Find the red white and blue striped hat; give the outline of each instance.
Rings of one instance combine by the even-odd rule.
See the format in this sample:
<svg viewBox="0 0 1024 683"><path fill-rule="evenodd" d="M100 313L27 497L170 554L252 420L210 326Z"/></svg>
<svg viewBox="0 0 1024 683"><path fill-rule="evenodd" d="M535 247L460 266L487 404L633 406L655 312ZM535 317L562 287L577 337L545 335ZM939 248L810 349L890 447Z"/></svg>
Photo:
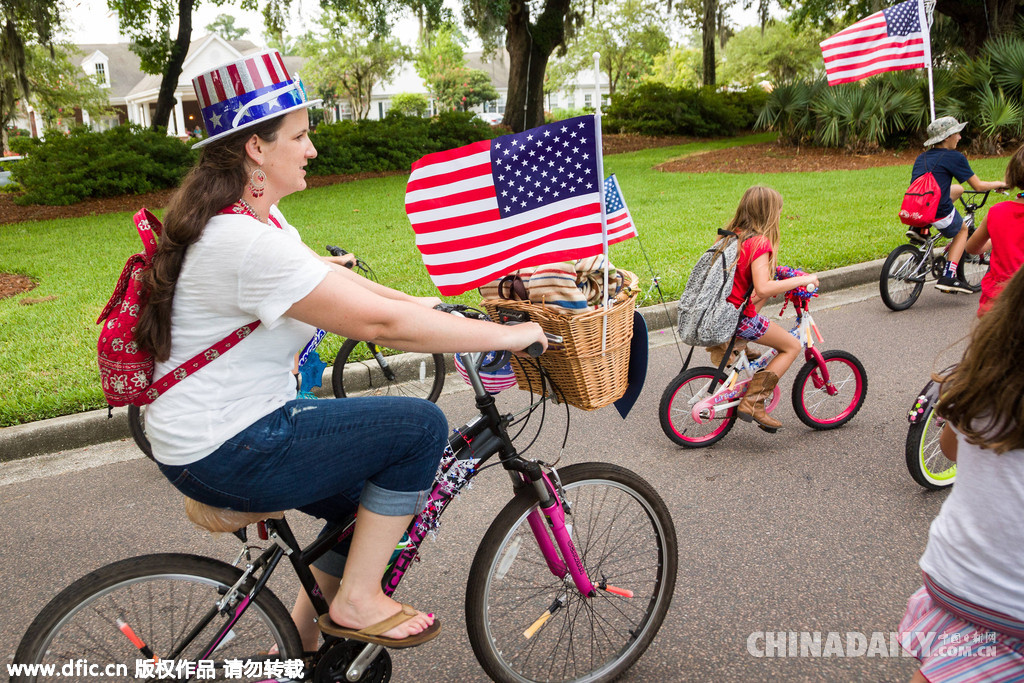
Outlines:
<svg viewBox="0 0 1024 683"><path fill-rule="evenodd" d="M290 75L278 50L272 49L222 65L193 78L193 84L208 136L193 146L200 147L265 120L283 115L295 110L319 104L323 100L308 100L304 87L299 79Z"/></svg>

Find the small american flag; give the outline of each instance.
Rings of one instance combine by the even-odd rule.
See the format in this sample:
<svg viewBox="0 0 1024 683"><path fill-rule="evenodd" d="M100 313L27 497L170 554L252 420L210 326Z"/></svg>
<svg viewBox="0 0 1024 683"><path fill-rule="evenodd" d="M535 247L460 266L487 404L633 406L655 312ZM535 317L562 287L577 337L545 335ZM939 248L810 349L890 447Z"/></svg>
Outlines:
<svg viewBox="0 0 1024 683"><path fill-rule="evenodd" d="M867 17L820 43L823 54L829 86L863 79L877 73L926 67L930 58L927 24L922 30L922 21L925 14L921 0L908 0L895 6L875 13Z"/></svg>
<svg viewBox="0 0 1024 683"><path fill-rule="evenodd" d="M431 279L443 295L457 295L520 268L596 255L602 252L601 204L594 116L583 116L429 155L414 163L406 191L406 211L416 235L416 243Z"/></svg>
<svg viewBox="0 0 1024 683"><path fill-rule="evenodd" d="M609 245L620 242L639 235L621 193L615 174L613 174L604 180L606 219Z"/></svg>

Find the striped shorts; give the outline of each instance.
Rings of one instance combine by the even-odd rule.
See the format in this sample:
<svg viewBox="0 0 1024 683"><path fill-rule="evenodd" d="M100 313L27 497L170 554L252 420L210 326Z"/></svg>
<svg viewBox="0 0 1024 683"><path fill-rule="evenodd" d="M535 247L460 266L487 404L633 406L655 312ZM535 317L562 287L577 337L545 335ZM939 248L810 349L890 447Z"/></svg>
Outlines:
<svg viewBox="0 0 1024 683"><path fill-rule="evenodd" d="M988 683L1024 683L1024 639L1013 636L1024 629L1024 623L1002 614L980 607L951 594L935 584L931 577L924 575L925 584L911 596L904 616L898 628L901 646L921 662L921 672L930 683L970 683L981 681Z"/></svg>

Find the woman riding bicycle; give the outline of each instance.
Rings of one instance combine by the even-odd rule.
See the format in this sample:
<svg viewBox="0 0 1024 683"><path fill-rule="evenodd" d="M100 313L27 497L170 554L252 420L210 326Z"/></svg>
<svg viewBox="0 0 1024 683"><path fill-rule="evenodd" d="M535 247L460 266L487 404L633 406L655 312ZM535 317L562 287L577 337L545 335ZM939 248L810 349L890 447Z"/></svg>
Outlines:
<svg viewBox="0 0 1024 683"><path fill-rule="evenodd" d="M447 421L439 409L427 401L402 397L296 400L292 367L294 355L317 327L348 337L377 341L404 350L432 352L519 350L546 338L537 324L505 326L447 315L431 308L437 299L413 297L366 280L337 264L326 263L307 247L276 205L284 197L305 188L305 166L317 153L309 138L308 101L301 83L290 77L275 49L206 72L193 81L209 136L196 145L203 153L166 209L164 230L148 281L149 299L140 320L137 338L157 359L156 377L171 370L234 330L258 318L262 323L224 355L159 397L146 411L146 430L162 473L184 494L208 505L249 512L271 512L295 508L332 522L359 510L347 560L336 551L328 554L314 575L331 608L316 624L327 634L403 647L422 643L438 634L439 624L432 615L405 608L381 592L381 575L413 515L422 509L446 442ZM295 612L305 650L315 650L319 633L300 599Z"/></svg>
<svg viewBox="0 0 1024 683"><path fill-rule="evenodd" d="M801 351L801 343L784 328L758 313L768 299L805 285L818 285L817 275L804 275L782 280L775 279L776 257L780 240L779 226L782 206L782 197L775 189L756 185L745 192L732 219L725 229L737 233L740 241L733 288L727 299L737 310L743 305L737 336L740 340L756 342L778 350L778 355L762 370L754 374L749 383L749 389L737 408L738 416L745 421L755 421L763 428L772 433L783 425L765 411L764 400L770 397L779 379L796 359ZM749 302L746 294L752 287L752 293Z"/></svg>
<svg viewBox="0 0 1024 683"><path fill-rule="evenodd" d="M961 138L960 131L967 125L957 121L953 116L937 118L927 126L928 139L923 144L933 147L917 157L913 166L911 182L928 172L933 174L941 192L935 221L932 225L944 236L952 240L948 248L946 269L939 278L935 288L948 293L973 293L973 289L958 277L957 268L963 254L967 239L967 233L962 231L963 219L953 204L963 193L962 185L952 183L953 178L970 185L975 190L980 192L1003 189L1005 184L1000 181L981 181L971 168L966 158L956 147ZM909 228L906 234L911 240L923 242L930 228Z"/></svg>

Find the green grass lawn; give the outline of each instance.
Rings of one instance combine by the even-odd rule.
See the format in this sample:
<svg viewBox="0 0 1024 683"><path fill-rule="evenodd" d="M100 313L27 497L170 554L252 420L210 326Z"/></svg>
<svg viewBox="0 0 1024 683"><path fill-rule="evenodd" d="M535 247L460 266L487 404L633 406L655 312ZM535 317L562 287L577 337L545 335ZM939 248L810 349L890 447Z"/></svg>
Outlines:
<svg viewBox="0 0 1024 683"><path fill-rule="evenodd" d="M743 191L753 184L768 184L784 196L780 262L814 272L882 257L905 238L895 214L909 179L909 166L883 167L869 170L770 174L680 174L655 171L653 167L669 159L699 151L769 140L771 135L756 136L654 149L606 157L605 174L616 173L641 237L612 247L612 263L638 273L645 288L652 275L648 258L668 297L678 297L693 263L732 214ZM141 249L129 212L64 220L41 221L0 226L0 271L29 275L40 283L27 297L55 299L31 305L20 305L21 296L0 300L0 427L103 407L95 358L98 331L94 320L106 302L128 255ZM314 188L283 199L282 209L310 246L321 252L324 244L340 245L370 262L382 283L419 295L436 295L413 243L413 233L404 212L405 175ZM1003 177L1005 158L971 162L978 174L986 181ZM321 353L330 363L340 343L328 337ZM479 303L473 291L455 299L464 303Z"/></svg>

